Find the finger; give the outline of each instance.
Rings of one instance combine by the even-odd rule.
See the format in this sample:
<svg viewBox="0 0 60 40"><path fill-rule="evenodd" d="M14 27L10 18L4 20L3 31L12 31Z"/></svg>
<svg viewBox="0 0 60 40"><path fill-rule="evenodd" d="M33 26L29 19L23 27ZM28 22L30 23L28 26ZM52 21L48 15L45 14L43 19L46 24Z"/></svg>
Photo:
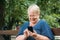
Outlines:
<svg viewBox="0 0 60 40"><path fill-rule="evenodd" d="M28 30L26 29L25 29L24 32Z"/></svg>
<svg viewBox="0 0 60 40"><path fill-rule="evenodd" d="M27 29L24 31L24 35L28 37L29 35L29 31Z"/></svg>
<svg viewBox="0 0 60 40"><path fill-rule="evenodd" d="M35 37L38 35L35 33L33 33L32 36Z"/></svg>
<svg viewBox="0 0 60 40"><path fill-rule="evenodd" d="M34 30L33 29L34 33L38 33Z"/></svg>

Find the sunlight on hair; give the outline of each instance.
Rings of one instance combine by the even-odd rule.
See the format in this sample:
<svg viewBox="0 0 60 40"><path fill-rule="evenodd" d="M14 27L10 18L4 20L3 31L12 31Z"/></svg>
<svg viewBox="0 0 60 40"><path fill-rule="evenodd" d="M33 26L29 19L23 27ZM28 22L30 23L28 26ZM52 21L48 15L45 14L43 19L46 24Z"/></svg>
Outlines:
<svg viewBox="0 0 60 40"><path fill-rule="evenodd" d="M31 4L33 5L30 5L28 9L28 14L30 10L37 11L40 15L40 8L35 4Z"/></svg>

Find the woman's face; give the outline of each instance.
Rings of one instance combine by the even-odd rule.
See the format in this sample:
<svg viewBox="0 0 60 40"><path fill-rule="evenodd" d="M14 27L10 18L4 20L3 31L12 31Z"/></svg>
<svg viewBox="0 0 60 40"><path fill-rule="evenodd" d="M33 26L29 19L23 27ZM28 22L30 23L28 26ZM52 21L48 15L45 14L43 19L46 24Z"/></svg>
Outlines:
<svg viewBox="0 0 60 40"><path fill-rule="evenodd" d="M39 14L38 11L30 10L28 15L29 17L29 21L32 23L36 23L37 22L39 18Z"/></svg>

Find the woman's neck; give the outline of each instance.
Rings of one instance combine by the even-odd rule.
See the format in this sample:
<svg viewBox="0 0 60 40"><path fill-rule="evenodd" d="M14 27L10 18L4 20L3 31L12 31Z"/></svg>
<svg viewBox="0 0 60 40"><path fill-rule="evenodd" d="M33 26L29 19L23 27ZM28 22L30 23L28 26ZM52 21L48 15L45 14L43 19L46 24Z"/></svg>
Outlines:
<svg viewBox="0 0 60 40"><path fill-rule="evenodd" d="M34 23L30 22L29 26L30 26L34 27L38 22L40 19L38 21Z"/></svg>

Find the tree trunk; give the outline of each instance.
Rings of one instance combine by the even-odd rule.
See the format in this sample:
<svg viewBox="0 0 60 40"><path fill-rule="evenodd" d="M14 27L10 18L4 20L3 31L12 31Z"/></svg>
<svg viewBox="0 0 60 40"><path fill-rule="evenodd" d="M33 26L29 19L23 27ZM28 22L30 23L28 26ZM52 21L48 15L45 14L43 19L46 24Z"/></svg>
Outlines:
<svg viewBox="0 0 60 40"><path fill-rule="evenodd" d="M5 4L5 0L0 0L0 31L4 25L4 14Z"/></svg>

